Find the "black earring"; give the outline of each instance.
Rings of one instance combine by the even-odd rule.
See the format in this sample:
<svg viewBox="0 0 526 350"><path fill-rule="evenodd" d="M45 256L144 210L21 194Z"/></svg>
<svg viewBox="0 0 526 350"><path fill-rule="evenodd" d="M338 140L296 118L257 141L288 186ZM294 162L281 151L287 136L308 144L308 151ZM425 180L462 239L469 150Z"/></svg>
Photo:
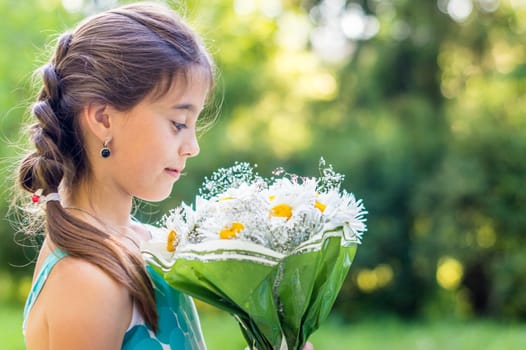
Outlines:
<svg viewBox="0 0 526 350"><path fill-rule="evenodd" d="M107 158L110 156L111 152L109 147L108 146L108 145L111 140L111 138L107 138L103 144L103 147L100 152L101 157L106 158Z"/></svg>

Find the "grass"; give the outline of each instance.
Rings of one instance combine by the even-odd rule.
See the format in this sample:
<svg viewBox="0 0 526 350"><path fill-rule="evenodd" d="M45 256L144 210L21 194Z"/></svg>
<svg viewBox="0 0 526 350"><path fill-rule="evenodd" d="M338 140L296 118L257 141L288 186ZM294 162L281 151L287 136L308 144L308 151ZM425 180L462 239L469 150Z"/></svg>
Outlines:
<svg viewBox="0 0 526 350"><path fill-rule="evenodd" d="M21 350L25 349L22 334L22 325L23 313L22 308L18 308L0 305L0 336L1 348L7 350Z"/></svg>
<svg viewBox="0 0 526 350"><path fill-rule="evenodd" d="M391 319L369 320L347 325L339 323L333 319L329 319L312 336L310 340L314 345L316 350L360 350L364 349L387 350L511 350L526 349L526 324L500 324L493 321L475 321L463 323L458 321L406 322ZM208 346L208 350L242 349L245 345L237 326L233 319L226 319L222 316L202 316L202 326Z"/></svg>
<svg viewBox="0 0 526 350"><path fill-rule="evenodd" d="M310 338L316 350L359 350L363 349L416 350L511 350L526 349L526 324L501 324L491 321L476 321L463 323L458 321L406 322L385 319L364 321L348 325L341 324L334 319L330 319ZM208 346L208 350L244 350L245 344L237 325L231 316L216 312L201 315L202 326ZM0 305L0 337L3 350L24 350L24 345L21 331L22 315L22 310L18 307Z"/></svg>

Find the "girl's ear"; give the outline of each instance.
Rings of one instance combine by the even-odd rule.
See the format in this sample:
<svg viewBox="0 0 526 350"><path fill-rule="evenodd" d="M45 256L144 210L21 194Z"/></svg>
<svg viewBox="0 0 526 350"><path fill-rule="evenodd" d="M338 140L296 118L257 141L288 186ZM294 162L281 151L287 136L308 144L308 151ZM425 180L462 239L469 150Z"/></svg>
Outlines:
<svg viewBox="0 0 526 350"><path fill-rule="evenodd" d="M101 103L93 102L88 104L83 108L82 113L82 121L90 132L103 143L107 139L112 136L111 127L110 109L108 105Z"/></svg>

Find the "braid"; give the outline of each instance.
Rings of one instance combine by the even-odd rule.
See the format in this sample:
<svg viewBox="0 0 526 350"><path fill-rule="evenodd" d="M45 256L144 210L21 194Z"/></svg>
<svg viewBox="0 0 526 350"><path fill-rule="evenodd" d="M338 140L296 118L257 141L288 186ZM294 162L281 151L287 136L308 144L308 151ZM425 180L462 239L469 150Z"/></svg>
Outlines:
<svg viewBox="0 0 526 350"><path fill-rule="evenodd" d="M56 49L54 55L49 63L43 66L41 70L44 83L43 87L38 96L38 100L44 100L48 99L53 110L58 114L60 113L60 103L62 92L61 75L59 69L67 54L72 40L72 34L68 33L63 33L58 39Z"/></svg>
<svg viewBox="0 0 526 350"><path fill-rule="evenodd" d="M54 63L57 64L63 61L68 51L73 37L71 33L67 32L64 32L59 38L57 44L57 46L54 59L55 59Z"/></svg>
<svg viewBox="0 0 526 350"><path fill-rule="evenodd" d="M59 38L55 54L51 62L43 66L40 71L43 83L36 102L32 105L32 113L38 120L29 127L30 140L35 144L35 151L27 156L22 162L19 174L19 180L23 188L31 192L42 189L46 192L56 192L65 172L63 152L60 147L63 143L64 125L59 117L63 114L60 107L61 103L61 82L55 65L64 59L71 41L71 34L64 34Z"/></svg>

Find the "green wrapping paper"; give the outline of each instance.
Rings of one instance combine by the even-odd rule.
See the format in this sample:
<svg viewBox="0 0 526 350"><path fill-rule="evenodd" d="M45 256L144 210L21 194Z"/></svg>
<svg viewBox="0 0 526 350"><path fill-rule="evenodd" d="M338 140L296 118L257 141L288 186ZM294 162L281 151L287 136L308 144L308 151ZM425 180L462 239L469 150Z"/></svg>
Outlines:
<svg viewBox="0 0 526 350"><path fill-rule="evenodd" d="M280 303L280 315L282 330L287 341L288 349L301 349L308 338L328 316L348 272L355 255L357 246L355 243L348 246L341 246L341 237L329 237L324 239L320 250L289 255L280 263L283 276L277 287L278 303Z"/></svg>
<svg viewBox="0 0 526 350"><path fill-rule="evenodd" d="M328 316L353 260L358 246L355 242L342 242L342 236L333 231L313 243L308 242L289 254L280 256L261 247L247 242L231 241L217 241L218 248L211 242L189 245L177 252L172 264L153 254L148 261L164 278L172 287L232 314L238 322L249 347L264 350L278 349L283 350L300 350L310 336Z"/></svg>

